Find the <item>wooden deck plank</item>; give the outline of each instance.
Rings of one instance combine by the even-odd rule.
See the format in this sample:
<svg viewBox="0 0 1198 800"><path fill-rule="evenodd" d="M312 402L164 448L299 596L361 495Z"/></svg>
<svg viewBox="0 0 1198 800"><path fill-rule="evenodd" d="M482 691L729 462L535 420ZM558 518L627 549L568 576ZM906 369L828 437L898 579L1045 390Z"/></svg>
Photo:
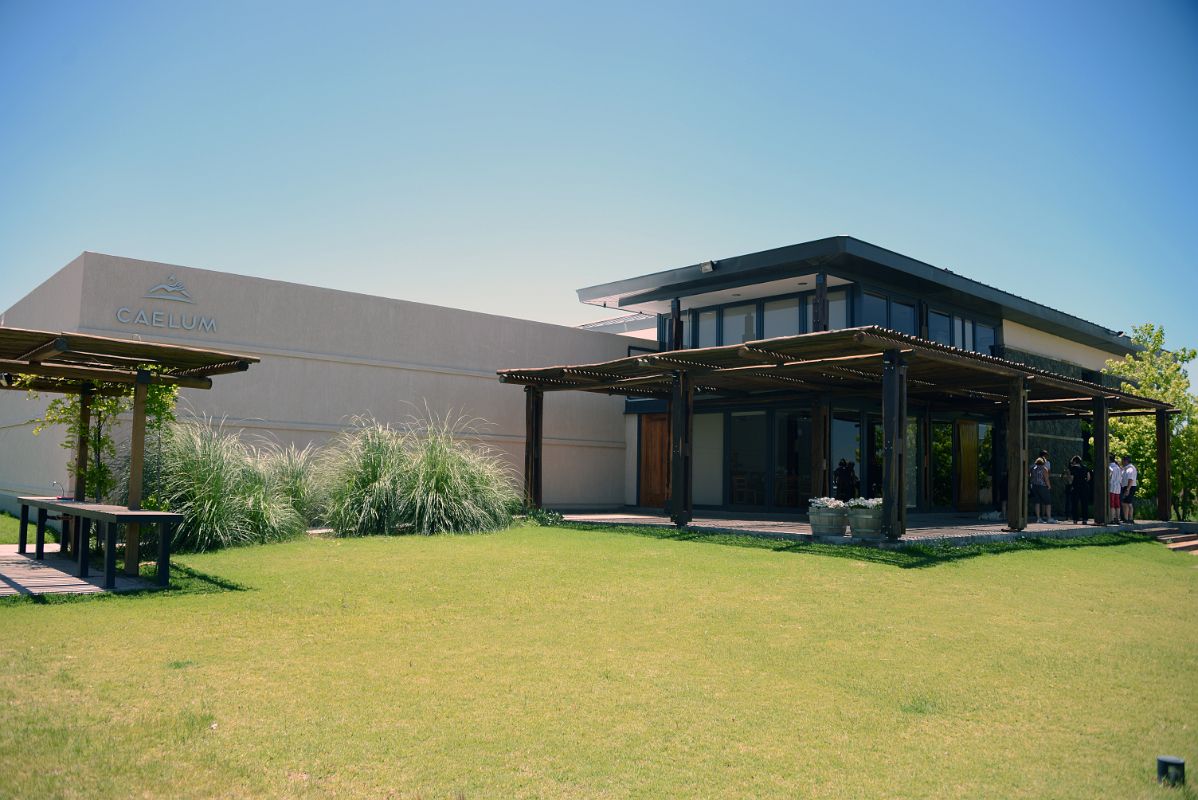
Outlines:
<svg viewBox="0 0 1198 800"><path fill-rule="evenodd" d="M0 596L54 594L91 594L104 592L102 571L87 578L75 577L75 561L59 556L59 544L46 542L46 559L39 561L32 557L32 553L24 555L17 553L17 545L0 545ZM139 577L118 576L114 592L123 592L154 588L154 583Z"/></svg>

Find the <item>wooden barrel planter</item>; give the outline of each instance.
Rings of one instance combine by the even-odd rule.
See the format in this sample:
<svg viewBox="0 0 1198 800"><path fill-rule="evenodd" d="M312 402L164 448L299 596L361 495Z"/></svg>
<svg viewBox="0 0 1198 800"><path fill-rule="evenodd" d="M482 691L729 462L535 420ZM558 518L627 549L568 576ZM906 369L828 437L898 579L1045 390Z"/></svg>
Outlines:
<svg viewBox="0 0 1198 800"><path fill-rule="evenodd" d="M813 536L821 538L843 538L848 521L847 510L843 508L810 508L808 514Z"/></svg>
<svg viewBox="0 0 1198 800"><path fill-rule="evenodd" d="M865 541L877 541L883 538L882 530L883 510L880 506L875 508L848 508L848 521L852 538Z"/></svg>

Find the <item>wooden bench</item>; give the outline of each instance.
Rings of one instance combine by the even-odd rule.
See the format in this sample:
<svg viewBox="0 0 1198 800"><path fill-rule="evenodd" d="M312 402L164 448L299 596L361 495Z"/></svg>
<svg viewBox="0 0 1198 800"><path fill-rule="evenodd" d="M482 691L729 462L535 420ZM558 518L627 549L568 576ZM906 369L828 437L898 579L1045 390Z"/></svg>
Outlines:
<svg viewBox="0 0 1198 800"><path fill-rule="evenodd" d="M103 526L104 576L104 588L111 591L116 585L116 547L118 525L157 525L158 533L157 585L164 587L169 584L169 567L170 545L174 530L183 517L176 513L136 509L115 505L91 503L56 497L18 497L21 505L18 552L25 555L27 549L30 508L36 508L35 559L44 560L44 550L46 523L51 512L76 518L80 522L77 551L77 577L86 578L89 573L89 541L92 522Z"/></svg>

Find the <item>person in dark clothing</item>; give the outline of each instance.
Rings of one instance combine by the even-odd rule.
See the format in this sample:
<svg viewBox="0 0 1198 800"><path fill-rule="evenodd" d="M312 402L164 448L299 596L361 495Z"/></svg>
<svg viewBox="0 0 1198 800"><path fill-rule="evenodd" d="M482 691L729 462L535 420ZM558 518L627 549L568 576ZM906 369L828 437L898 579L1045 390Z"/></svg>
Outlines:
<svg viewBox="0 0 1198 800"><path fill-rule="evenodd" d="M1089 516L1089 505L1092 494L1092 471L1084 465L1080 456L1075 456L1071 459L1068 469L1067 501L1071 518L1075 524L1084 524Z"/></svg>
<svg viewBox="0 0 1198 800"><path fill-rule="evenodd" d="M836 499L844 501L851 499L855 496L854 485L855 481L855 477L849 464L845 459L841 459L834 473L835 491L835 495Z"/></svg>

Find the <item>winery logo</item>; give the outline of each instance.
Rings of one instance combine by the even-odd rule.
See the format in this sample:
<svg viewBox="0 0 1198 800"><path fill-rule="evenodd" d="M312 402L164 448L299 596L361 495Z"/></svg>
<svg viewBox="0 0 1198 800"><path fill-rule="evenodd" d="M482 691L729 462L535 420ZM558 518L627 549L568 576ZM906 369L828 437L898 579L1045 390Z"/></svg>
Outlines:
<svg viewBox="0 0 1198 800"><path fill-rule="evenodd" d="M167 281L153 286L144 296L145 298L190 303L194 303L193 299L182 282L172 274Z"/></svg>

